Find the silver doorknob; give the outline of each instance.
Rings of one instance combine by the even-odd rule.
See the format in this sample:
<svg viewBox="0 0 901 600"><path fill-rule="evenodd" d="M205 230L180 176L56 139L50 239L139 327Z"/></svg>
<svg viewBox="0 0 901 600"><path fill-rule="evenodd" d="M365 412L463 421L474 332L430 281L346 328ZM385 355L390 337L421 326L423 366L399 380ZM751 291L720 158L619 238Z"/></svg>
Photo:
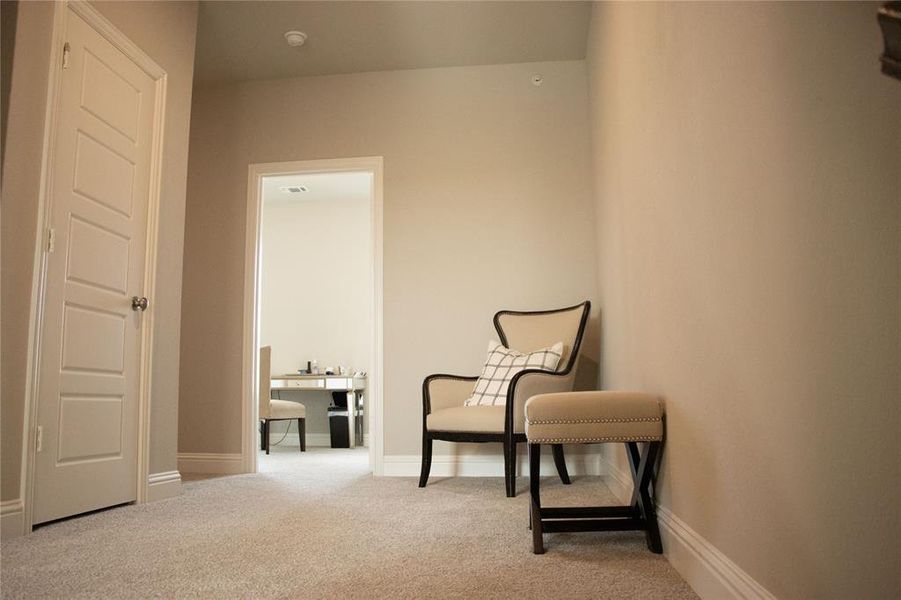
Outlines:
<svg viewBox="0 0 901 600"><path fill-rule="evenodd" d="M149 301L146 297L142 297L132 296L132 308L135 312L139 310L143 312L147 309L149 305Z"/></svg>

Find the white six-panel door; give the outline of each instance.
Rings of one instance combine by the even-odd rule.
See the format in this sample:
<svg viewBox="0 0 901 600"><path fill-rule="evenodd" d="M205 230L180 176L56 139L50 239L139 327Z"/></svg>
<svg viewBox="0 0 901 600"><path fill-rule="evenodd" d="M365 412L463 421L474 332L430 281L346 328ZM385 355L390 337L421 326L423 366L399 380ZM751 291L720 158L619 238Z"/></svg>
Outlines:
<svg viewBox="0 0 901 600"><path fill-rule="evenodd" d="M150 191L156 81L69 8L66 39L68 47L61 79L57 126L52 158L48 241L36 421L38 435L34 466L33 524L136 500L139 391L140 387L142 312L132 308L132 296L143 297L148 202Z"/></svg>

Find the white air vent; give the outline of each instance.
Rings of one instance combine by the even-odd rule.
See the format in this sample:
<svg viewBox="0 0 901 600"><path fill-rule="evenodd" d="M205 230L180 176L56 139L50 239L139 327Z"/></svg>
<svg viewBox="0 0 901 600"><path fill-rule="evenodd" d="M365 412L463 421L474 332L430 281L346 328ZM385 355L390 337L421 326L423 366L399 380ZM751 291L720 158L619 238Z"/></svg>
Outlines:
<svg viewBox="0 0 901 600"><path fill-rule="evenodd" d="M294 194L303 193L308 191L308 187L302 186L287 186L279 188L282 193Z"/></svg>

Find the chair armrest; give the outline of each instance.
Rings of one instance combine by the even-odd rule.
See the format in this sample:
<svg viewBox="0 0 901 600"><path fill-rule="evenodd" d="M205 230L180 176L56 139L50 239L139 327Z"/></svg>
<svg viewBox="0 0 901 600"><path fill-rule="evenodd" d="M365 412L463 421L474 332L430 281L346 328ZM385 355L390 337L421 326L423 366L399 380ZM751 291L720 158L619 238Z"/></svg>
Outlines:
<svg viewBox="0 0 901 600"><path fill-rule="evenodd" d="M507 415L508 423L512 423L514 432L523 433L525 429L525 402L533 396L541 394L572 391L575 379L575 369L562 373L537 370L523 370L514 377L508 389L507 400Z"/></svg>
<svg viewBox="0 0 901 600"><path fill-rule="evenodd" d="M428 416L432 411L457 406L461 406L465 400L471 396L478 376L465 376L446 374L433 374L425 378L423 384L423 414Z"/></svg>

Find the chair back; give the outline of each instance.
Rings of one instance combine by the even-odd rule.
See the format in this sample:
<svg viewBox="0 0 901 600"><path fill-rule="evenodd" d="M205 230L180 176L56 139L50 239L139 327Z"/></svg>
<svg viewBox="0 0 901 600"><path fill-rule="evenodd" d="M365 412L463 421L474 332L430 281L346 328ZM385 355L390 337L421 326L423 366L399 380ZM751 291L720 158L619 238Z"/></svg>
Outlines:
<svg viewBox="0 0 901 600"><path fill-rule="evenodd" d="M260 347L259 366L259 419L267 419L270 415L271 379L271 346Z"/></svg>
<svg viewBox="0 0 901 600"><path fill-rule="evenodd" d="M562 342L564 346L558 373L569 373L575 368L590 308L590 300L577 305L560 309L528 312L522 311L500 311L494 317L494 323L502 344L519 352L526 353L548 347L558 342Z"/></svg>

